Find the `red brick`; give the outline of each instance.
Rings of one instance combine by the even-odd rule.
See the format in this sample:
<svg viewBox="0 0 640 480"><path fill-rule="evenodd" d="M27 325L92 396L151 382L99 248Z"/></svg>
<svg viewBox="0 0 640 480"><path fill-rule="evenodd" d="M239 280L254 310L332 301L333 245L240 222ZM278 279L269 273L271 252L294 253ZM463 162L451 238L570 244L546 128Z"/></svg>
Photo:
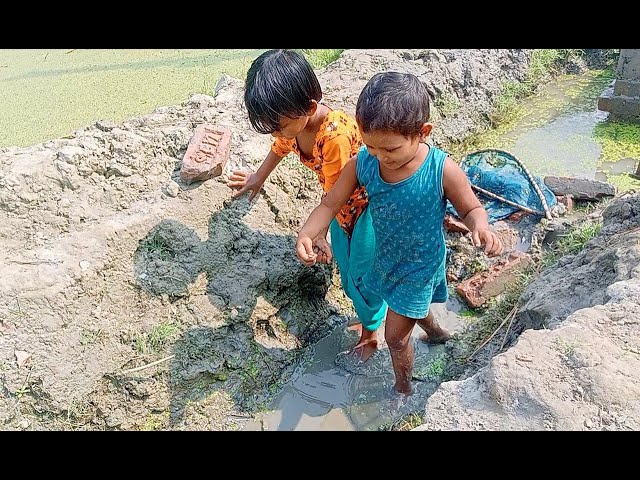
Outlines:
<svg viewBox="0 0 640 480"><path fill-rule="evenodd" d="M204 181L221 175L227 160L230 152L231 136L231 131L225 127L220 127L209 124L203 124L197 127L190 141L186 152L183 158L180 174L181 179L188 184L198 181Z"/></svg>
<svg viewBox="0 0 640 480"><path fill-rule="evenodd" d="M517 273L531 263L531 256L516 251L509 254L507 258L501 260L490 267L488 271L479 273L467 280L458 284L456 291L465 301L470 306L474 308L480 307L486 304L488 300L504 292L507 285L515 281Z"/></svg>
<svg viewBox="0 0 640 480"><path fill-rule="evenodd" d="M572 196L570 195L566 195L568 196L556 196L557 199L559 203L561 203L566 206L566 210L568 214L569 213L573 211L575 206L575 203Z"/></svg>

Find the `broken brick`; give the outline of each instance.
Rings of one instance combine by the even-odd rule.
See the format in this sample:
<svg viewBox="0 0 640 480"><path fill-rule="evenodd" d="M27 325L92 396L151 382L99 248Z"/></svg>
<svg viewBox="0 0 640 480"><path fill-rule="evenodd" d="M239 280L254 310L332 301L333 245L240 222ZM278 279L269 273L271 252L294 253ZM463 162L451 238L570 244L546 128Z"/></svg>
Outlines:
<svg viewBox="0 0 640 480"><path fill-rule="evenodd" d="M230 152L231 136L231 131L225 127L220 127L209 124L203 124L197 127L190 141L186 152L183 158L180 174L181 179L188 184L198 181L204 181L221 175L227 160Z"/></svg>
<svg viewBox="0 0 640 480"><path fill-rule="evenodd" d="M465 301L470 307L475 308L483 306L492 298L504 292L508 284L513 283L516 279L516 275L532 262L531 257L521 252L516 251L509 254L507 258L501 260L490 267L487 271L479 273L467 280L458 284L456 291Z"/></svg>
<svg viewBox="0 0 640 480"><path fill-rule="evenodd" d="M567 213L569 213L573 211L575 206L575 203L572 196L571 195L568 195L564 196L556 196L557 199L559 203L565 205Z"/></svg>
<svg viewBox="0 0 640 480"><path fill-rule="evenodd" d="M528 213L521 210L519 210L511 214L508 218L507 216L507 220L512 222L517 223L525 216L529 215Z"/></svg>

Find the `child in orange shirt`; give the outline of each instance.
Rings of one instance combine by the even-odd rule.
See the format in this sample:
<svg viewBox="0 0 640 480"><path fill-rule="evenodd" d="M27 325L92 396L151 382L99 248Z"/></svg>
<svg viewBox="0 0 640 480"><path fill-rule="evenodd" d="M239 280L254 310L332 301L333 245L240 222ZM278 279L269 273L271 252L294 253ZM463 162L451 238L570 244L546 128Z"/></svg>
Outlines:
<svg viewBox="0 0 640 480"><path fill-rule="evenodd" d="M262 164L254 174L236 170L230 177L228 187L238 188L235 198L251 190L250 199L255 197L268 177L285 155L293 152L298 155L302 163L316 173L325 194L331 190L345 165L359 150L362 140L355 120L341 111L333 110L321 103L322 93L319 82L312 68L303 55L293 50L271 50L262 54L252 63L246 78L244 99L251 125L257 132L272 135L275 141ZM353 350L365 362L377 349L377 330L386 315L387 305L380 297L363 293L361 289L363 275L372 267L375 241L366 190L358 186L331 222L331 247L326 240L327 229L323 230L313 241L314 250L318 253L318 262L330 263L335 256L340 273L343 289L352 302L363 327L360 340Z"/></svg>

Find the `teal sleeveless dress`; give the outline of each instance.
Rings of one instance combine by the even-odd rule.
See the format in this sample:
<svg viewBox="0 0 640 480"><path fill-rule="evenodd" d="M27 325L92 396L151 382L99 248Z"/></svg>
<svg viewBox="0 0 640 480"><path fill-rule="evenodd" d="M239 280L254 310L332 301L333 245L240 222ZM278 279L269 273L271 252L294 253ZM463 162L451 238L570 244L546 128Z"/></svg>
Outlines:
<svg viewBox="0 0 640 480"><path fill-rule="evenodd" d="M387 183L381 177L377 159L363 146L358 154L356 171L358 180L366 189L369 197L369 208L375 233L375 254L372 268L363 276L363 285L365 289L383 298L394 312L410 318L419 319L426 317L431 303L445 303L448 297L445 266L446 246L443 227L446 205L442 181L444 165L447 154L438 148L431 146L424 162L413 175L397 183Z"/></svg>

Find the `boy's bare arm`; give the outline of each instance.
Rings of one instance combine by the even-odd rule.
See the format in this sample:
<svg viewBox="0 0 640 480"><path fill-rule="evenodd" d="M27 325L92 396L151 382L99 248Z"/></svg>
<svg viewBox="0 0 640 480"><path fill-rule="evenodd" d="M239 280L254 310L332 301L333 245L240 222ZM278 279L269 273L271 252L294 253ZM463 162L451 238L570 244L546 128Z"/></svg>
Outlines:
<svg viewBox="0 0 640 480"><path fill-rule="evenodd" d="M472 233L472 238L474 245L479 246L485 245L485 253L492 256L502 253L502 244L499 238L489 227L488 216L486 211L471 188L468 178L460 167L449 157L446 158L444 167L443 176L443 187L445 196L453 205L463 221Z"/></svg>

